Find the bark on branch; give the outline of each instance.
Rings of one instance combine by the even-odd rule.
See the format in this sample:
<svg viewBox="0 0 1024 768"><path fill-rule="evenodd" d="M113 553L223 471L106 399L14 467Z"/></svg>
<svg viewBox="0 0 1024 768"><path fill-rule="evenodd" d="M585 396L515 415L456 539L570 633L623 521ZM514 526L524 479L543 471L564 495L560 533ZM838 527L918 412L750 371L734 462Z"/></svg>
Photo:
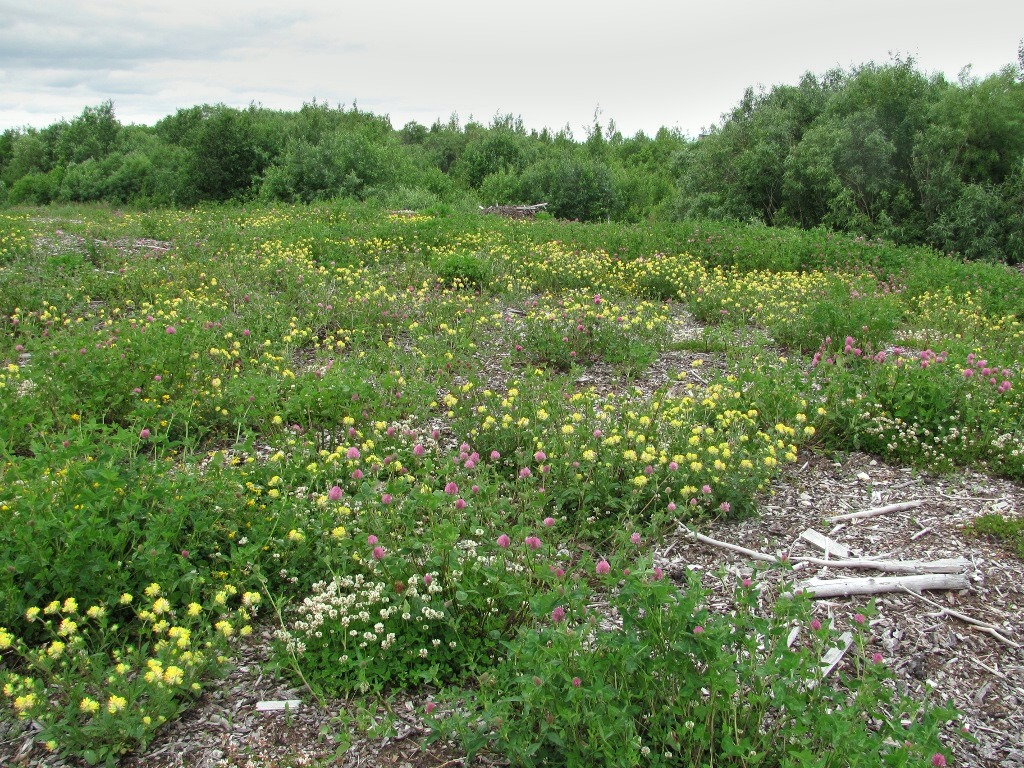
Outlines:
<svg viewBox="0 0 1024 768"><path fill-rule="evenodd" d="M844 578L827 580L811 579L797 586L797 591L817 599L823 598L884 593L909 590L915 592L926 590L961 590L969 587L967 574L927 574L907 576Z"/></svg>

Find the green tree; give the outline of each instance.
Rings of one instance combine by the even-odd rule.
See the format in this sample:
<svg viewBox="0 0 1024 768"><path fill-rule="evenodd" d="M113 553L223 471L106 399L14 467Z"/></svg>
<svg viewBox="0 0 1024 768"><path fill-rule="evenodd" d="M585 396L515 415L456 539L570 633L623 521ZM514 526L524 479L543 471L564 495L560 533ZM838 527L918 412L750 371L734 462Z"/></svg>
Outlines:
<svg viewBox="0 0 1024 768"><path fill-rule="evenodd" d="M55 161L63 166L82 162L89 159L98 160L110 153L114 146L121 128L115 116L112 101L107 101L96 107L86 107L80 116L74 119L63 128L56 143L55 152Z"/></svg>

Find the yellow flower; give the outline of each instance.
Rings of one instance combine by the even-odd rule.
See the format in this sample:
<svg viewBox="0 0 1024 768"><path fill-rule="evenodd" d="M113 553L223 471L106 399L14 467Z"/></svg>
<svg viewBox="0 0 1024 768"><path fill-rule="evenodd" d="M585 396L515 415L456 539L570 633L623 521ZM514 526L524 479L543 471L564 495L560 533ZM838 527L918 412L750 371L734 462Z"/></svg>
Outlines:
<svg viewBox="0 0 1024 768"><path fill-rule="evenodd" d="M36 698L34 692L30 692L22 696L16 697L14 704L14 709L21 717L36 704Z"/></svg>
<svg viewBox="0 0 1024 768"><path fill-rule="evenodd" d="M154 613L158 615L169 612L171 610L171 606L169 602L166 598L161 597L154 602L152 609Z"/></svg>
<svg viewBox="0 0 1024 768"><path fill-rule="evenodd" d="M242 597L242 601L243 605L250 606L258 605L261 601L261 594L257 592L245 592Z"/></svg>
<svg viewBox="0 0 1024 768"><path fill-rule="evenodd" d="M169 666L166 670L163 677L164 682L169 685L180 685L184 679L184 672L180 667L174 666Z"/></svg>
<svg viewBox="0 0 1024 768"><path fill-rule="evenodd" d="M305 536L301 530L291 529L288 534L288 538L293 541L300 542L304 540Z"/></svg>
<svg viewBox="0 0 1024 768"><path fill-rule="evenodd" d="M163 668L159 661L151 658L147 663L148 670L143 678L149 683L160 682L162 681L163 673Z"/></svg>
<svg viewBox="0 0 1024 768"><path fill-rule="evenodd" d="M144 592L147 597L153 598L158 597L161 593L161 588L159 584L154 582L147 587Z"/></svg>
<svg viewBox="0 0 1024 768"><path fill-rule="evenodd" d="M115 714L124 709L127 703L126 698L115 695L111 695L108 700L107 707L107 711L111 714Z"/></svg>
<svg viewBox="0 0 1024 768"><path fill-rule="evenodd" d="M79 707L81 711L88 713L94 713L98 711L100 707L98 702L88 697L84 697L80 702Z"/></svg>
<svg viewBox="0 0 1024 768"><path fill-rule="evenodd" d="M231 624L227 620L223 620L215 623L215 629L225 636L225 637L229 637L233 634L234 630Z"/></svg>
<svg viewBox="0 0 1024 768"><path fill-rule="evenodd" d="M60 609L60 602L55 600L50 603L43 609L43 613L48 614L52 614L57 613Z"/></svg>
<svg viewBox="0 0 1024 768"><path fill-rule="evenodd" d="M47 655L51 658L57 658L62 654L65 648L65 644L60 641L53 641L48 647L46 651Z"/></svg>
<svg viewBox="0 0 1024 768"><path fill-rule="evenodd" d="M62 636L73 636L77 630L78 624L73 620L65 618L61 622L58 629L58 634Z"/></svg>
<svg viewBox="0 0 1024 768"><path fill-rule="evenodd" d="M5 650L11 647L13 643L13 635L4 628L0 627L0 650Z"/></svg>
<svg viewBox="0 0 1024 768"><path fill-rule="evenodd" d="M131 603L134 597L129 593L123 593L119 599L119 604L126 605Z"/></svg>
<svg viewBox="0 0 1024 768"><path fill-rule="evenodd" d="M34 622L41 612L39 607L33 606L26 610L26 619L30 622Z"/></svg>
<svg viewBox="0 0 1024 768"><path fill-rule="evenodd" d="M338 526L332 530L332 536L339 539L344 538L347 532L343 526Z"/></svg>
<svg viewBox="0 0 1024 768"><path fill-rule="evenodd" d="M87 610L86 615L91 618L96 619L103 617L105 614L105 608L101 606L94 605Z"/></svg>
<svg viewBox="0 0 1024 768"><path fill-rule="evenodd" d="M187 611L188 615L193 617L199 615L202 610L202 606L197 603L193 602L189 604Z"/></svg>
<svg viewBox="0 0 1024 768"><path fill-rule="evenodd" d="M62 612L72 614L77 612L78 606L76 599L72 597L68 597L64 602L62 608Z"/></svg>
<svg viewBox="0 0 1024 768"><path fill-rule="evenodd" d="M186 628L178 626L172 626L168 631L168 637L176 640L176 645L180 648L188 648L191 632Z"/></svg>

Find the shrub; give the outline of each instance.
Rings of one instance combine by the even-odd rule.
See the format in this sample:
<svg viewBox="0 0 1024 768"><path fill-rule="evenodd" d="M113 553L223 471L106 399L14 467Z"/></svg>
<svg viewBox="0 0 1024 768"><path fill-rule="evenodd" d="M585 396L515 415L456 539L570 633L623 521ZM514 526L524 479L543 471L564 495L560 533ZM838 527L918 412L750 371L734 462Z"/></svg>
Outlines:
<svg viewBox="0 0 1024 768"><path fill-rule="evenodd" d="M455 288L469 288L478 289L487 284L491 271L490 267L482 254L455 253L444 257L437 266L436 270L439 278L445 285Z"/></svg>

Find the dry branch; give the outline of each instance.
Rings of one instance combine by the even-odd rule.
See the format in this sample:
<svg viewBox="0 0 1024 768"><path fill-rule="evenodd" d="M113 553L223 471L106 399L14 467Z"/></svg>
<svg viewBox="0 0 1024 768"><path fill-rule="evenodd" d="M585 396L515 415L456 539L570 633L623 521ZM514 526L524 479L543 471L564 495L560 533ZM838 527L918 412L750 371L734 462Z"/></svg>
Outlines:
<svg viewBox="0 0 1024 768"><path fill-rule="evenodd" d="M916 591L926 590L965 589L969 586L966 574L922 574L922 575L833 579L829 580L811 579L798 586L797 590L816 599L909 590Z"/></svg>
<svg viewBox="0 0 1024 768"><path fill-rule="evenodd" d="M707 544L738 553L757 560L769 562L779 562L775 556L748 549L743 547L714 539L684 528L683 532L690 537Z"/></svg>
<svg viewBox="0 0 1024 768"><path fill-rule="evenodd" d="M914 500L907 502L897 503L852 513L845 514L826 518L828 522L835 522L847 520L854 520L866 518L887 513L905 511L919 507L925 502L922 500Z"/></svg>
<svg viewBox="0 0 1024 768"><path fill-rule="evenodd" d="M941 574L954 573L962 573L971 562L963 557L926 561L909 560L905 561L897 561L858 559L832 560L806 556L792 557L793 561L805 562L814 565L827 566L842 568L873 570L885 572L914 574L933 573Z"/></svg>

